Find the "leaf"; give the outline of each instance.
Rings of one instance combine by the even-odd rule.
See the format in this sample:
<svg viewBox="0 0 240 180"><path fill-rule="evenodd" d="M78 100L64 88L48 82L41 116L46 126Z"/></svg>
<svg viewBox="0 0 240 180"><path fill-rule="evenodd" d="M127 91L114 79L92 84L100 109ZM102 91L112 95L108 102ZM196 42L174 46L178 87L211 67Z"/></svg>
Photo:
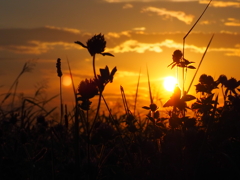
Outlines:
<svg viewBox="0 0 240 180"><path fill-rule="evenodd" d="M174 106L174 102L173 99L169 99L163 106L164 107Z"/></svg>
<svg viewBox="0 0 240 180"><path fill-rule="evenodd" d="M79 41L75 41L74 43L75 43L83 47L83 48L87 48L88 47Z"/></svg>
<svg viewBox="0 0 240 180"><path fill-rule="evenodd" d="M187 68L192 69L197 69L195 67L190 65L191 66L187 66Z"/></svg>
<svg viewBox="0 0 240 180"><path fill-rule="evenodd" d="M114 57L115 56L110 53L100 53L104 56L110 56Z"/></svg>
<svg viewBox="0 0 240 180"><path fill-rule="evenodd" d="M147 116L152 123L155 124L155 122L154 118L148 115Z"/></svg>
<svg viewBox="0 0 240 180"><path fill-rule="evenodd" d="M172 65L171 69L173 69L177 64L176 63Z"/></svg>
<svg viewBox="0 0 240 180"><path fill-rule="evenodd" d="M110 75L110 79L109 77L111 83L113 81L113 77L117 70L117 69L118 68L114 67L111 72Z"/></svg>
<svg viewBox="0 0 240 180"><path fill-rule="evenodd" d="M108 81L110 76L110 74L108 66L106 66L105 69L100 69L101 78L105 81Z"/></svg>
<svg viewBox="0 0 240 180"><path fill-rule="evenodd" d="M176 62L173 62L166 67L168 67L172 65L172 64Z"/></svg>
<svg viewBox="0 0 240 180"><path fill-rule="evenodd" d="M150 110L150 107L146 106L141 107L144 109Z"/></svg>
<svg viewBox="0 0 240 180"><path fill-rule="evenodd" d="M184 95L182 98L183 101L190 101L196 99L196 97L192 95Z"/></svg>

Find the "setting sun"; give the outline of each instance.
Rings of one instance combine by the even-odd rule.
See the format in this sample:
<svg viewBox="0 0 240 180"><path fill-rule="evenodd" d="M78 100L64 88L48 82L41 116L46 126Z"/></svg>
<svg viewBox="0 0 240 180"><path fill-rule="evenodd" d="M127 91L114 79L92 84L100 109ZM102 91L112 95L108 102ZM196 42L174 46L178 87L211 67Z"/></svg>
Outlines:
<svg viewBox="0 0 240 180"><path fill-rule="evenodd" d="M172 92L174 90L175 86L177 83L177 79L175 77L171 76L168 76L164 78L164 80L163 85L166 90Z"/></svg>
<svg viewBox="0 0 240 180"><path fill-rule="evenodd" d="M63 81L62 82L64 86L70 86L72 81L71 82L71 77L67 75L68 76L63 76Z"/></svg>

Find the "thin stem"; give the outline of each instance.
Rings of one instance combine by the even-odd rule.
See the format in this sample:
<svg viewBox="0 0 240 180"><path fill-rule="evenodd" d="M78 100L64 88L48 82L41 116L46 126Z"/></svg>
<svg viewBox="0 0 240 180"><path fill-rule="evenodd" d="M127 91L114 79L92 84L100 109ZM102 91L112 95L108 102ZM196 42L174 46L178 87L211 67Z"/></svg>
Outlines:
<svg viewBox="0 0 240 180"><path fill-rule="evenodd" d="M125 143L122 136L121 135L122 134L120 129L119 127L114 120L114 118L108 105L103 95L101 95L104 102L109 112L109 114L111 118L109 118L113 121L112 122L115 126L119 134L120 134L120 137L123 147L124 148L127 155L129 161L133 168L133 164L132 159Z"/></svg>
<svg viewBox="0 0 240 180"><path fill-rule="evenodd" d="M141 69L140 70L138 78L137 86L135 96L134 106L134 110L133 114L135 115L136 105L137 103L138 91L140 79Z"/></svg>
<svg viewBox="0 0 240 180"><path fill-rule="evenodd" d="M73 78L70 66L68 59L67 60L70 76L71 78L73 91L75 99L75 111L74 116L75 120L74 125L74 130L75 130L74 134L75 144L74 142L75 148L74 146L75 154L75 161L76 159L75 168L75 180L78 180L79 178L80 162L79 145L79 123L78 118L79 114L78 107L77 95L75 91L75 87L74 85Z"/></svg>
<svg viewBox="0 0 240 180"><path fill-rule="evenodd" d="M90 129L89 133L90 135L92 131L97 120L99 113L101 102L102 93L101 91L99 97L98 102L97 109L93 123Z"/></svg>
<svg viewBox="0 0 240 180"><path fill-rule="evenodd" d="M213 34L207 46L203 55L197 68L191 82L186 93L188 93L191 87L194 80L199 69L205 56L210 45L214 36L214 34Z"/></svg>
<svg viewBox="0 0 240 180"><path fill-rule="evenodd" d="M60 115L60 124L62 124L63 114L63 106L62 93L62 80L61 76L59 77L60 81L60 109L61 107L60 112L61 110Z"/></svg>
<svg viewBox="0 0 240 180"><path fill-rule="evenodd" d="M93 67L94 77L97 78L96 74L95 65L95 53L93 56Z"/></svg>
<svg viewBox="0 0 240 180"><path fill-rule="evenodd" d="M182 69L182 97L185 93L184 92L184 78L185 80L184 75L184 66Z"/></svg>
<svg viewBox="0 0 240 180"><path fill-rule="evenodd" d="M153 100L152 95L150 81L149 77L148 66L147 69L148 83L149 92L150 100L151 104L153 104Z"/></svg>

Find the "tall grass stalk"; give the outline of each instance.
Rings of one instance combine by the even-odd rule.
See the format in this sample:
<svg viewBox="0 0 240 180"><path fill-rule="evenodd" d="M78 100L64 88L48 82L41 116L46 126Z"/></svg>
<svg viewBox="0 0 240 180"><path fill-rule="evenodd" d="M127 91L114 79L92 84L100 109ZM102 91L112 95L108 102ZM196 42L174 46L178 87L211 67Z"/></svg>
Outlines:
<svg viewBox="0 0 240 180"><path fill-rule="evenodd" d="M199 21L205 12L208 8L210 4L212 1L213 0L210 0L208 4L202 13L194 24L187 33L184 37L183 40L183 59L185 56L184 57L185 44L185 40L190 33Z"/></svg>
<svg viewBox="0 0 240 180"><path fill-rule="evenodd" d="M140 81L141 69L140 69L138 77L138 80L136 90L134 104L134 108L133 113L135 116L136 107L138 94L138 90Z"/></svg>
<svg viewBox="0 0 240 180"><path fill-rule="evenodd" d="M205 50L204 54L203 54L199 64L192 79L190 84L187 90L187 94L189 92L194 80L199 69L205 56L210 45L214 36L214 34L213 34Z"/></svg>
<svg viewBox="0 0 240 180"><path fill-rule="evenodd" d="M6 95L1 102L0 106L6 101L11 94L12 94L14 98L16 94L16 89L20 78L23 74L27 72L31 72L33 68L35 65L34 61L27 61L23 66L22 70L21 71L16 78L10 87L7 93L6 94ZM15 88L13 95L11 92L14 87L15 87Z"/></svg>
<svg viewBox="0 0 240 180"><path fill-rule="evenodd" d="M153 99L151 89L150 81L149 74L148 67L146 64L147 73L148 81L149 95L150 99L150 103L153 104Z"/></svg>
<svg viewBox="0 0 240 180"><path fill-rule="evenodd" d="M197 24L201 18L204 14L205 12L208 8L212 0L210 0L208 4L205 8L204 10L197 20L190 29L184 37L183 40L183 59L185 59L185 41L188 36L193 29ZM182 73L182 95L186 94L185 93L184 90L185 92L184 88L185 84L184 86L185 78L186 74L184 74L184 69L185 69L183 66Z"/></svg>
<svg viewBox="0 0 240 180"><path fill-rule="evenodd" d="M78 180L80 177L79 173L80 169L80 162L79 145L79 120L78 122L79 112L78 108L77 95L75 89L73 78L72 72L71 71L70 64L68 59L67 57L67 61L70 75L72 83L72 87L74 95L75 103L74 121L74 137L75 141L74 143L75 159L75 180Z"/></svg>

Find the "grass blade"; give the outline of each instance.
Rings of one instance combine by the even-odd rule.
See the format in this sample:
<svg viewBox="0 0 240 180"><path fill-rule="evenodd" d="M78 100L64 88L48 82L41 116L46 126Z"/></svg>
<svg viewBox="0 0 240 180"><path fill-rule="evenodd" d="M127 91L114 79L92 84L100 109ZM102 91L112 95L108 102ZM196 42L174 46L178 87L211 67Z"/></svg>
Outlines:
<svg viewBox="0 0 240 180"><path fill-rule="evenodd" d="M152 92L151 91L150 80L149 75L148 68L146 65L147 71L148 83L149 91L150 101L152 105L153 103Z"/></svg>
<svg viewBox="0 0 240 180"><path fill-rule="evenodd" d="M213 34L208 44L202 57L198 66L194 75L190 84L186 93L186 95L189 91L192 85L198 71L201 65L204 58L211 43L214 36L214 34Z"/></svg>
<svg viewBox="0 0 240 180"><path fill-rule="evenodd" d="M138 79L136 91L135 95L134 108L134 113L133 114L135 115L136 106L138 94L138 91L140 80L141 69L140 68Z"/></svg>

